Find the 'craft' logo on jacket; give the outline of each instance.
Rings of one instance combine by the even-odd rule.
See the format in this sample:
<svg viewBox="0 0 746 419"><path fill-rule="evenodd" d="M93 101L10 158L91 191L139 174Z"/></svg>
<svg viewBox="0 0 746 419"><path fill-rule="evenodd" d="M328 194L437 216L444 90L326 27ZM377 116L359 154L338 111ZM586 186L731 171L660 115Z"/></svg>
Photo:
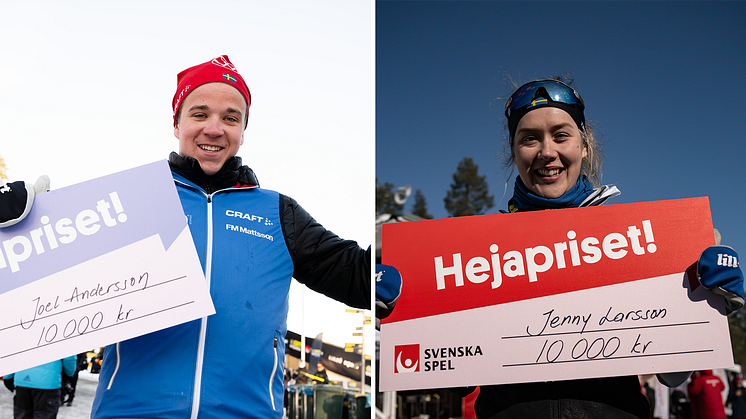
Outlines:
<svg viewBox="0 0 746 419"><path fill-rule="evenodd" d="M262 223L266 226L270 226L273 225L272 221L267 217L263 217L259 216L228 209L225 214L225 215L229 217L233 217L255 222Z"/></svg>

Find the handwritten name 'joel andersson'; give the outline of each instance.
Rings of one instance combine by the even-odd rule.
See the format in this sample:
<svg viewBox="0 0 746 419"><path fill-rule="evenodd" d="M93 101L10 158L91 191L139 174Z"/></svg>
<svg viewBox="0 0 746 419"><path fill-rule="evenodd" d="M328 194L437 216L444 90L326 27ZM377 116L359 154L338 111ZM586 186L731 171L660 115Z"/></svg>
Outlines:
<svg viewBox="0 0 746 419"><path fill-rule="evenodd" d="M149 274L146 272L138 277L130 277L129 279L119 280L106 286L99 284L89 290L79 290L77 286L72 290L71 297L62 301L62 303L76 303L96 297L102 297L110 293L115 293L129 289L142 290L146 289L148 284ZM29 329L39 317L45 314L51 314L61 307L60 296L58 296L52 301L43 303L40 297L30 300L35 302L33 317L29 322L22 319L20 324L22 328Z"/></svg>

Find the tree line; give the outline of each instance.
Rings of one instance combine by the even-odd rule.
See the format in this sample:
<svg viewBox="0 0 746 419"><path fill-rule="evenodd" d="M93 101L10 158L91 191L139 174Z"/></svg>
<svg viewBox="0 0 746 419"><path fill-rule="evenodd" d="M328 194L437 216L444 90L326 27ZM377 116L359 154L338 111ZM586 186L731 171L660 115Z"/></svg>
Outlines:
<svg viewBox="0 0 746 419"><path fill-rule="evenodd" d="M452 183L447 191L444 200L445 209L451 217L478 215L482 215L494 206L494 196L489 193L489 187L485 176L479 175L478 166L471 157L465 157L462 161L458 163L456 170L452 176ZM395 197L397 192L395 185L388 182L381 184L376 177L376 214L390 214L394 216L402 215L405 206L396 202ZM416 189L414 195L414 202L411 213L427 219L433 219L432 215L428 212L426 199L420 188Z"/></svg>

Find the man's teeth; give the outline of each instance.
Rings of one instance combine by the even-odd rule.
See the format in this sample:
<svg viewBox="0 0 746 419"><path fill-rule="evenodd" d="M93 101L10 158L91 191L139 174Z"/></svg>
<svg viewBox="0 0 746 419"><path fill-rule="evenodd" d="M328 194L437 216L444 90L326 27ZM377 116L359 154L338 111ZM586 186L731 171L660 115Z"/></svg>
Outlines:
<svg viewBox="0 0 746 419"><path fill-rule="evenodd" d="M561 171L561 169L557 168L553 169L537 169L537 172L542 176L548 176L546 177L554 176L558 175Z"/></svg>
<svg viewBox="0 0 746 419"><path fill-rule="evenodd" d="M203 150L213 152L222 150L221 149L221 147L216 146L204 145L200 145L199 147Z"/></svg>

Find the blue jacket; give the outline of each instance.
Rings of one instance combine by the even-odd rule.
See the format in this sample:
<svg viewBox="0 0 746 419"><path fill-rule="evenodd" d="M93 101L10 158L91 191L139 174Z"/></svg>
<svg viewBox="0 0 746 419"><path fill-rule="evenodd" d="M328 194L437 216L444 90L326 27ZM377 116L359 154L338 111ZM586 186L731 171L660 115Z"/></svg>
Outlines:
<svg viewBox="0 0 746 419"><path fill-rule="evenodd" d="M63 359L51 362L4 376L4 380L13 379L15 387L22 387L38 389L57 389L61 388L62 372L69 376L73 376L76 370L77 364L77 354Z"/></svg>
<svg viewBox="0 0 746 419"><path fill-rule="evenodd" d="M205 274L216 310L215 315L156 332L107 347L92 411L92 418L190 418L281 418L283 409L284 342L290 282L293 277L313 289L345 303L361 308L368 308L370 299L370 254L354 242L341 239L321 226L293 200L276 192L259 188L253 172L241 164L240 158L231 159L211 183L206 180L195 160L174 154L170 160L177 188Z"/></svg>

